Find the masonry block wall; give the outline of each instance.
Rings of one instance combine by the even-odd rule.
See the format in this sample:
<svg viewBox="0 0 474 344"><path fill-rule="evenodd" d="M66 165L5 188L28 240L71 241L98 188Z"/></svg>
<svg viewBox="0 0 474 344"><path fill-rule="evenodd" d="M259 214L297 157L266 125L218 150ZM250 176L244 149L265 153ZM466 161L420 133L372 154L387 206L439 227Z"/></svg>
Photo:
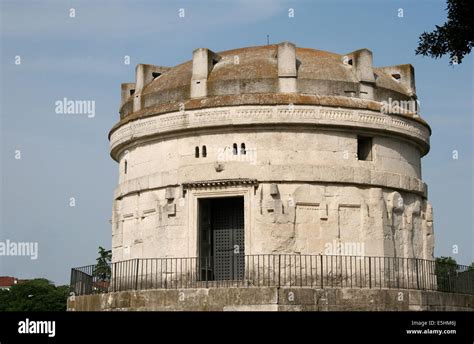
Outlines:
<svg viewBox="0 0 474 344"><path fill-rule="evenodd" d="M429 152L430 128L413 106L407 109L399 105L416 101L414 70L411 64L374 68L372 51L364 48L344 55L297 47L291 43L238 49L218 53L203 48L195 50L190 61L171 67L141 65L137 67L135 83L122 84L121 120L110 131L111 156L118 162L119 180L114 197L112 226L113 260L159 257L194 257L199 255L198 228L198 202L199 198L239 196L244 197L245 230L245 254L279 253L327 254L328 245L335 243L363 244L363 255L433 259L433 210L427 199L427 185L422 181L421 158Z"/></svg>

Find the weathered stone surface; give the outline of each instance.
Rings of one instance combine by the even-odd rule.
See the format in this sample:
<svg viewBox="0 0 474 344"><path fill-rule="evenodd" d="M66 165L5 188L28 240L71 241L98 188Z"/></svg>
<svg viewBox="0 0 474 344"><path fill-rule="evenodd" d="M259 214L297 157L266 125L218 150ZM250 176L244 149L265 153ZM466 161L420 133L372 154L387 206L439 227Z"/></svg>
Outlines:
<svg viewBox="0 0 474 344"><path fill-rule="evenodd" d="M389 97L402 101L411 99L415 94L413 66L405 65L378 68L372 67L372 53L367 49L362 49L343 55L311 49L296 47L291 43L284 42L277 45L244 48L215 53L205 48L197 49L193 54L193 60L168 68L147 65L137 68L136 88L146 108L138 111L131 106L138 95L125 93L121 110L121 117L125 120L136 118L146 114L147 110L155 107L155 113L175 111L183 104L188 109L215 106L250 104L308 104L323 103L330 106L362 106L367 109L380 110L380 101ZM282 79L294 85L289 90L281 86ZM203 87L203 92L193 93L196 81L201 82L196 86ZM296 88L297 93L281 93L284 97L279 97L278 92L292 92ZM161 73L158 77L152 77L155 70ZM247 97L235 97L241 93ZM400 78L396 79L392 76L399 74ZM340 96L338 101L333 95ZM268 96L261 96L267 92Z"/></svg>
<svg viewBox="0 0 474 344"><path fill-rule="evenodd" d="M373 199L371 195L377 190L387 196L395 189L400 191L404 199L419 203L421 211L416 216L423 218L427 209L423 183L419 179L421 171L419 165L420 154L416 147L394 138L374 137L373 161L357 161L357 132L314 130L311 134L298 131L276 131L266 132L210 133L158 141L127 150L120 160L120 183L116 190L113 221L113 249L114 261L144 257L166 257L195 256L197 242L187 233L197 214L196 205L191 201L198 190L190 189L183 198L182 184L198 181L248 178L258 180L258 185L247 186L241 191L247 194L249 204L261 204L265 209L278 208L274 213L260 215L261 210L246 206L247 225L245 235L249 238L245 253L300 252L310 254L324 253L324 245L334 240L344 225L349 232L343 231L345 239L364 243L367 255L391 255L394 251L383 242L385 227L397 228L402 231L414 230L421 235L403 235L411 241L400 241L396 231L386 231L386 238L400 247L406 245L415 249L407 249L398 256L411 257L410 252L417 258L432 259L432 241L423 239L432 233L431 223L409 220L410 212L382 215L389 196ZM314 204L315 212L321 212L323 199L325 214L321 217L312 216L301 222L296 211L299 203ZM225 146L232 146L233 142L245 143L249 154L245 156L219 155ZM293 237L294 228L299 223L318 232L324 226L325 237L308 237L302 225L297 237ZM263 234L269 231L276 233L274 243L265 241L265 246L271 249L262 252L260 240L270 239ZM206 158L194 158L194 149L205 145L208 152ZM276 185L281 190L279 199L275 201L270 194L269 185ZM342 214L346 205L360 208L359 215ZM219 187L219 192L231 195L234 187ZM225 169L219 173L214 167L219 159ZM175 199L166 199L166 190L174 191ZM214 193L213 188L199 190L199 194ZM186 245L173 246L173 242L184 240ZM296 192L303 185L306 189L304 193ZM347 216L345 223L340 222L340 216ZM127 160L127 175L122 169ZM274 224L289 224L279 227ZM165 230L172 227L176 228L171 231ZM400 157L414 156L408 159Z"/></svg>
<svg viewBox="0 0 474 344"><path fill-rule="evenodd" d="M112 219L112 246L114 262L138 258L195 257L200 254L200 230L199 203L202 199L220 197L243 197L244 206L244 254L347 255L434 259L433 209L427 200L427 188L421 179L421 158L428 153L431 130L415 111L400 112L399 104L416 100L413 66L407 65L374 68L370 49L362 49L343 55L297 47L288 41L277 45L214 52L205 48L195 49L192 60L170 68L151 65L137 65L135 83L122 84L121 119L109 134L111 155L119 164L119 181L115 191ZM137 292L101 299L102 308L132 309L218 309L223 306L236 307L279 305L288 309L380 308L379 304L390 304L387 294L360 293L305 290L260 291L254 296L256 289L240 290L226 287L227 293L210 289L206 291L163 291ZM296 299L290 302L285 292L291 292ZM176 272L166 271L166 277L175 278ZM188 301L184 305L175 300L183 297ZM394 100L396 107L386 106ZM337 248L345 244L343 253Z"/></svg>
<svg viewBox="0 0 474 344"><path fill-rule="evenodd" d="M98 295L78 296L68 299L68 311L163 311L335 311L422 311L426 310L435 311L474 311L474 295L447 293L417 290L387 289L353 289L279 288L264 287L260 288L225 288L166 290L149 290L129 292L121 292Z"/></svg>

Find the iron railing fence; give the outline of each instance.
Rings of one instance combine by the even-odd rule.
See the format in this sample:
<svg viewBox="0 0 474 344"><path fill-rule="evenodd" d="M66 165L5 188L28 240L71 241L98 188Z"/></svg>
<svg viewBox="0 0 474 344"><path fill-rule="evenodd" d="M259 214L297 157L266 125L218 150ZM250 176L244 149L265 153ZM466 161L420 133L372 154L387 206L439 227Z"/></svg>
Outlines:
<svg viewBox="0 0 474 344"><path fill-rule="evenodd" d="M263 254L257 255L245 255L243 259L239 259L239 266L228 265L236 271L227 278L222 278L222 274L216 274L216 268L222 268L222 261L219 267L215 267L213 257L197 258L156 258L134 259L112 263L108 267L92 265L71 269L71 290L76 295L133 290L158 289L172 289L222 287L302 287L333 288L375 288L428 290L474 294L474 269L467 266L414 258L372 257L329 255Z"/></svg>

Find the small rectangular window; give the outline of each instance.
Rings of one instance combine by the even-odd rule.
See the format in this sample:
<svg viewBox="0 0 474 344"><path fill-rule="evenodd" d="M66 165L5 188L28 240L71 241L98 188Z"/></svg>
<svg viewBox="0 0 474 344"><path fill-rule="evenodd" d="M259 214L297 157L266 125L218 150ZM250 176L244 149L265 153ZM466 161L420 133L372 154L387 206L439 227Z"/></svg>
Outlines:
<svg viewBox="0 0 474 344"><path fill-rule="evenodd" d="M372 137L358 136L357 139L357 152L358 160L371 161L372 161Z"/></svg>

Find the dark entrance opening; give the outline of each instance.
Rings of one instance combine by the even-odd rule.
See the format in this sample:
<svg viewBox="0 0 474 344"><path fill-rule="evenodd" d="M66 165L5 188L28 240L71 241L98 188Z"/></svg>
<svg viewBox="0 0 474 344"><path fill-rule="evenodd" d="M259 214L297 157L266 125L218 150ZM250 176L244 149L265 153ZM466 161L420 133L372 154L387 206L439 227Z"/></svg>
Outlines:
<svg viewBox="0 0 474 344"><path fill-rule="evenodd" d="M371 137L358 136L357 139L357 152L358 160L372 161L372 147L373 146Z"/></svg>
<svg viewBox="0 0 474 344"><path fill-rule="evenodd" d="M245 266L244 239L244 197L227 197L225 198L208 198L199 200L199 208L198 212L199 220L199 256L200 274L201 280L239 280L243 279Z"/></svg>

